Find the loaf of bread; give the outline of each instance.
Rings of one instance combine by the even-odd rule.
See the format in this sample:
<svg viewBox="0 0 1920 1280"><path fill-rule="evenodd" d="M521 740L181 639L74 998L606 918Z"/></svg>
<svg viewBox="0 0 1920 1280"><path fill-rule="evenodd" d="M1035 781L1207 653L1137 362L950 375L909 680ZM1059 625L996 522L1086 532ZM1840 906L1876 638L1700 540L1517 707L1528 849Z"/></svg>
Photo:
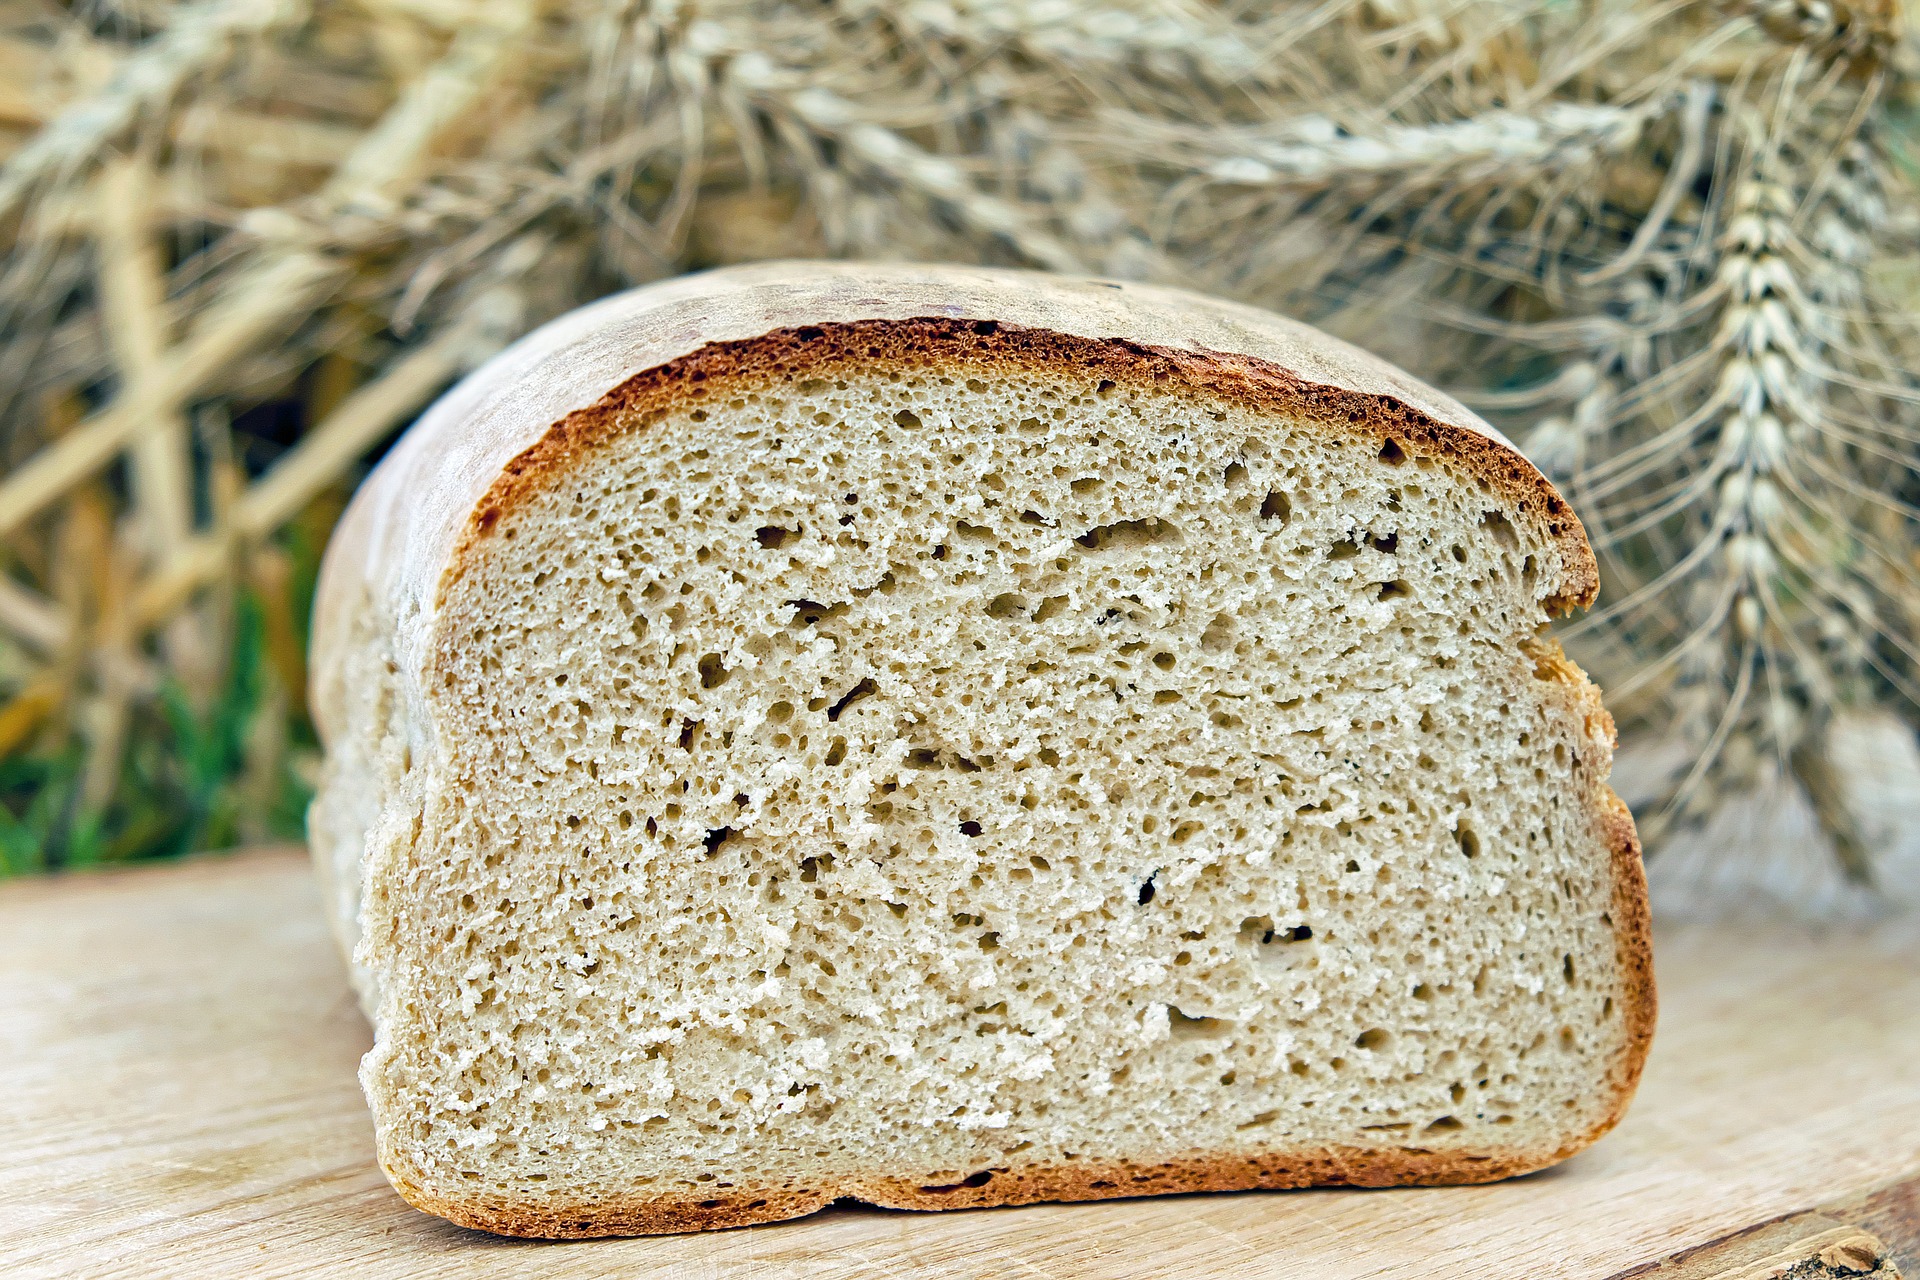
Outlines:
<svg viewBox="0 0 1920 1280"><path fill-rule="evenodd" d="M1480 1182L1543 1167L1592 1142L1623 1114L1649 1045L1654 1009L1644 885L1631 818L1606 785L1614 731L1594 689L1543 628L1596 593L1596 564L1575 514L1509 443L1461 406L1347 345L1263 312L1168 289L979 269L787 263L699 275L613 297L548 325L464 381L407 433L360 491L328 551L316 610L313 701L328 752L311 844L377 1040L362 1069L386 1174L421 1209L497 1233L557 1237L685 1231L803 1216L840 1197L915 1210L1237 1188Z"/></svg>

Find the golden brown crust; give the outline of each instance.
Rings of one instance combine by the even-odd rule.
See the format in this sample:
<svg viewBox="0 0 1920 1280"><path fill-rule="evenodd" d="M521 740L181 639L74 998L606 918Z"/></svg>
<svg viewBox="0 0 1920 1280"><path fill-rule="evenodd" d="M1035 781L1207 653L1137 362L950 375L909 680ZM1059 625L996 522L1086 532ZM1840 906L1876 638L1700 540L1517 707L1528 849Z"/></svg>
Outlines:
<svg viewBox="0 0 1920 1280"><path fill-rule="evenodd" d="M1632 1097L1649 1053L1657 1021L1657 993L1653 966L1650 903L1640 843L1630 809L1610 787L1600 787L1603 810L1600 818L1612 856L1613 898L1611 912L1624 988L1625 1043L1612 1072L1618 1100L1612 1113L1586 1141L1593 1142L1618 1123Z"/></svg>
<svg viewBox="0 0 1920 1280"><path fill-rule="evenodd" d="M386 1172L409 1204L463 1226L503 1235L552 1239L663 1234L733 1228L806 1216L843 1197L886 1208L932 1211L1203 1192L1345 1187L1462 1185L1489 1182L1541 1169L1570 1154L1577 1146L1556 1152L1478 1154L1407 1147L1379 1149L1337 1148L1224 1157L1196 1155L1151 1162L1073 1162L987 1168L947 1185L922 1185L908 1178L874 1177L836 1180L827 1190L781 1190L702 1199L665 1197L569 1205L446 1200L424 1190L390 1167Z"/></svg>
<svg viewBox="0 0 1920 1280"><path fill-rule="evenodd" d="M596 1203L550 1204L530 1200L510 1204L498 1199L450 1200L429 1191L387 1163L382 1168L402 1198L414 1207L460 1226L499 1235L543 1239L585 1239L614 1236L659 1235L740 1227L807 1216L827 1206L836 1198L832 1193L790 1190L702 1199L662 1197Z"/></svg>
<svg viewBox="0 0 1920 1280"><path fill-rule="evenodd" d="M1244 354L1156 347L1119 339L1096 339L990 321L923 317L904 320L873 320L777 329L753 339L708 344L685 356L636 374L592 405L569 414L507 464L476 506L439 589L442 601L477 541L491 533L503 516L614 433L746 382L793 377L847 364L1012 365L1157 389L1214 395L1270 412L1283 413L1418 454L1454 458L1503 495L1523 518L1536 517L1563 549L1565 566L1561 588L1544 602L1549 613L1562 614L1590 605L1598 590L1598 567L1579 519L1543 475L1514 450L1476 430L1439 421L1401 400L1308 381L1281 366Z"/></svg>
<svg viewBox="0 0 1920 1280"><path fill-rule="evenodd" d="M1536 518L1566 551L1562 587L1544 602L1551 613L1588 605L1598 591L1597 566L1578 518L1539 472L1506 445L1468 428L1444 423L1397 399L1308 382L1278 365L1240 354L1188 351L979 321L924 317L788 328L743 341L714 343L632 377L594 404L566 416L507 465L475 508L439 588L441 599L502 518L618 431L654 424L668 411L747 383L814 373L848 362L934 364L947 368L1010 364L1169 390L1209 394L1387 442L1408 453L1454 458L1504 496L1521 516ZM892 1208L930 1210L1227 1190L1465 1184L1497 1180L1549 1166L1597 1140L1622 1117L1644 1065L1655 1014L1646 887L1631 815L1603 784L1595 817L1610 848L1613 880L1612 921L1618 943L1627 1036L1610 1074L1611 1103L1592 1130L1554 1150L1476 1152L1417 1148L1334 1148L1228 1156L1191 1154L1154 1163L1081 1161L983 1169L938 1186L895 1177L844 1178L820 1188L784 1188L700 1198L652 1195L568 1204L492 1198L455 1199L428 1189L410 1171L384 1160L388 1176L410 1204L458 1224L504 1235L551 1238L654 1234L729 1228L805 1216L844 1196ZM1590 682L1561 656L1587 715L1607 716Z"/></svg>

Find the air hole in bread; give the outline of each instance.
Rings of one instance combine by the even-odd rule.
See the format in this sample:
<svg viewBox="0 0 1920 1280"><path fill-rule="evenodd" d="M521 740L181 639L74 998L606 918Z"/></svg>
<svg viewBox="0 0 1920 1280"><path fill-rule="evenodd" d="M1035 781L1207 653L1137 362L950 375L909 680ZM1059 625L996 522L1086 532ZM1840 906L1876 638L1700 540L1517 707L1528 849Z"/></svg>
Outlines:
<svg viewBox="0 0 1920 1280"><path fill-rule="evenodd" d="M1481 526L1494 541L1502 548L1509 551L1518 549L1520 543L1518 534L1513 524L1506 515L1498 511L1485 511L1481 517L1480 522Z"/></svg>
<svg viewBox="0 0 1920 1280"><path fill-rule="evenodd" d="M844 695L827 709L827 717L830 722L837 722L847 709L862 699L875 694L878 690L876 683L869 677L863 677Z"/></svg>
<svg viewBox="0 0 1920 1280"><path fill-rule="evenodd" d="M1234 1024L1225 1019L1206 1015L1188 1015L1175 1006L1168 1006L1169 1035L1176 1041L1187 1041L1220 1037L1230 1034Z"/></svg>
<svg viewBox="0 0 1920 1280"><path fill-rule="evenodd" d="M988 603L987 610L988 615L997 619L1006 620L1024 617L1029 612L1029 606L1025 597L1013 592L1006 592L995 597Z"/></svg>
<svg viewBox="0 0 1920 1280"><path fill-rule="evenodd" d="M1076 545L1086 550L1095 552L1139 550L1157 544L1179 542L1180 532L1174 523L1155 517L1142 519L1124 520L1091 528L1074 539Z"/></svg>

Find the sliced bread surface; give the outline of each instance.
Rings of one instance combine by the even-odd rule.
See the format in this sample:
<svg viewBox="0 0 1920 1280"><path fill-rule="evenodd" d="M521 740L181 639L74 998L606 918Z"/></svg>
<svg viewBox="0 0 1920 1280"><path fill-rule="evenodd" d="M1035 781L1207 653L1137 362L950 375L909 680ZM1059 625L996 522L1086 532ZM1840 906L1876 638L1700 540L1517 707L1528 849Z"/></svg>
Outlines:
<svg viewBox="0 0 1920 1280"><path fill-rule="evenodd" d="M1593 687L1541 629L1549 615L1589 603L1598 579L1580 523L1538 472L1467 410L1348 346L1268 314L1171 290L966 268L771 263L643 288L562 318L468 378L412 429L361 490L328 553L316 612L314 702L328 755L311 841L377 1040L362 1069L387 1173L410 1202L460 1223L515 1235L579 1236L726 1227L806 1214L840 1197L921 1209L1229 1188L1484 1181L1545 1166L1594 1140L1623 1113L1654 1021L1645 895L1631 819L1606 786L1613 729Z"/></svg>

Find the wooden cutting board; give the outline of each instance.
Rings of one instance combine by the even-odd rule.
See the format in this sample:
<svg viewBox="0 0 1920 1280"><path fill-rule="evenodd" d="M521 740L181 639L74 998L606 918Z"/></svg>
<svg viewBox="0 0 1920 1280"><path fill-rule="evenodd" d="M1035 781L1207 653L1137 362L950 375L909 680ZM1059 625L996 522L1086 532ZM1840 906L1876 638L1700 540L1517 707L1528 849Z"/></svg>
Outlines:
<svg viewBox="0 0 1920 1280"><path fill-rule="evenodd" d="M704 1235L563 1244L508 1241L458 1229L408 1208L374 1167L370 1123L354 1073L370 1034L349 995L304 860L289 850L0 887L0 1276L29 1276L660 1277L965 1277L1100 1278L1611 1277L1630 1272L1661 1280L1920 1276L1920 960L1920 919L1816 932L1779 926L1666 930L1657 941L1662 1020L1645 1084L1617 1132L1556 1169L1491 1187L1233 1194L924 1215L844 1206L798 1222Z"/></svg>

